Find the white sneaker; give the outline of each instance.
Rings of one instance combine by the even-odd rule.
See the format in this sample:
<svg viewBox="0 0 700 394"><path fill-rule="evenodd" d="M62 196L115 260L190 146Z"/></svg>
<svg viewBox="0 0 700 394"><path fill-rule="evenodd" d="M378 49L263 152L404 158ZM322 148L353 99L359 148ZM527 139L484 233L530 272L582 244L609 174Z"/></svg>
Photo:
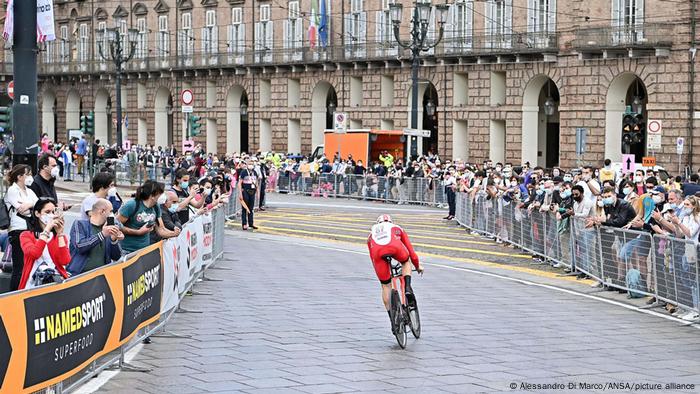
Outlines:
<svg viewBox="0 0 700 394"><path fill-rule="evenodd" d="M595 283L590 286L590 287L594 288L598 288L602 287L602 283L600 282L595 282Z"/></svg>
<svg viewBox="0 0 700 394"><path fill-rule="evenodd" d="M551 266L554 268L558 268L562 267L562 264L560 263L553 263Z"/></svg>
<svg viewBox="0 0 700 394"><path fill-rule="evenodd" d="M699 318L700 316L697 312L691 311L686 314L680 317L682 320L689 321L693 321Z"/></svg>
<svg viewBox="0 0 700 394"><path fill-rule="evenodd" d="M681 318L685 315L689 313L690 312L686 310L679 307L677 307L675 312L671 314L673 315L672 316Z"/></svg>

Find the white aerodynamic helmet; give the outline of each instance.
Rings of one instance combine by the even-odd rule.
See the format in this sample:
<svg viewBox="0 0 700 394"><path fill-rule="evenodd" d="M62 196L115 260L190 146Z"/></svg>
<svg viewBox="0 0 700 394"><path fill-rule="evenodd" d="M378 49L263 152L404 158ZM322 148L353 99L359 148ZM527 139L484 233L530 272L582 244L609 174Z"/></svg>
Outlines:
<svg viewBox="0 0 700 394"><path fill-rule="evenodd" d="M376 223L388 222L393 223L391 216L387 214L382 214L377 218Z"/></svg>

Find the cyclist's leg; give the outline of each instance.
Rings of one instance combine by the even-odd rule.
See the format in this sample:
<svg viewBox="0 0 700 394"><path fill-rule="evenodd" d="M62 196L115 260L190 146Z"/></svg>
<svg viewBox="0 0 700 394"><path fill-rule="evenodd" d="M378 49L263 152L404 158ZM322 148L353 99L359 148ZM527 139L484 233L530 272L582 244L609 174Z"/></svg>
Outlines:
<svg viewBox="0 0 700 394"><path fill-rule="evenodd" d="M382 299L386 309L388 312L390 309L390 301L389 303L391 289L390 285L391 281L390 265L380 256L372 256L372 260L376 275L382 286Z"/></svg>

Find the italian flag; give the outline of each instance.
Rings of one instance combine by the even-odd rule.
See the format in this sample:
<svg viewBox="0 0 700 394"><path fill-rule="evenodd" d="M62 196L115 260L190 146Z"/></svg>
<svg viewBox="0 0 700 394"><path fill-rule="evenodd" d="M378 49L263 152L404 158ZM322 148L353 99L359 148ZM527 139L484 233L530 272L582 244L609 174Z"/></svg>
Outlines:
<svg viewBox="0 0 700 394"><path fill-rule="evenodd" d="M311 12L310 23L308 32L309 44L310 48L315 48L318 44L318 35L319 21L318 4L318 0L311 0Z"/></svg>

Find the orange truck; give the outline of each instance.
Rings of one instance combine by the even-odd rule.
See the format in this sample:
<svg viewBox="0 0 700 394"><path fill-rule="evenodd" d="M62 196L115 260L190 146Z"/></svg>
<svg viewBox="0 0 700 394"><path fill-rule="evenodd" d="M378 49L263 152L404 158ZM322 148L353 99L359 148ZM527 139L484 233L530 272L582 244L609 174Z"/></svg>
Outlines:
<svg viewBox="0 0 700 394"><path fill-rule="evenodd" d="M330 161L338 151L343 159L351 155L355 161L361 160L366 164L372 161L377 161L381 152L387 150L396 160L404 158L406 136L402 130L351 129L344 133L335 133L334 130L325 130L324 135L324 145L316 147L312 156L314 158L321 157L323 152Z"/></svg>

